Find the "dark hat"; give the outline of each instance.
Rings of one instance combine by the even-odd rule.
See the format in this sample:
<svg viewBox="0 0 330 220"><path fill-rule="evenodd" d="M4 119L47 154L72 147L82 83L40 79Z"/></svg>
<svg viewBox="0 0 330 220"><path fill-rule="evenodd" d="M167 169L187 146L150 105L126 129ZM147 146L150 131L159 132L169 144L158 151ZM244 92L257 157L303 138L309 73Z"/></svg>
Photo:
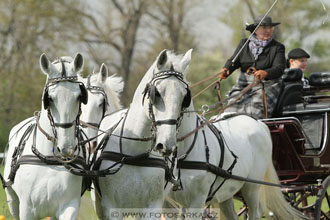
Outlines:
<svg viewBox="0 0 330 220"><path fill-rule="evenodd" d="M251 31L249 32L253 32L254 30L260 22L262 20L261 24L259 25L262 26L275 26L281 24L278 22L274 22L273 24L272 19L272 18L268 16L266 16L263 20L261 19L265 16L262 15L260 16L259 16L254 19L254 23L252 24L247 24L246 26L246 30Z"/></svg>
<svg viewBox="0 0 330 220"><path fill-rule="evenodd" d="M304 50L300 48L294 48L296 49L292 49L288 54L288 59L294 59L303 58L307 57L305 58L310 58L310 55Z"/></svg>

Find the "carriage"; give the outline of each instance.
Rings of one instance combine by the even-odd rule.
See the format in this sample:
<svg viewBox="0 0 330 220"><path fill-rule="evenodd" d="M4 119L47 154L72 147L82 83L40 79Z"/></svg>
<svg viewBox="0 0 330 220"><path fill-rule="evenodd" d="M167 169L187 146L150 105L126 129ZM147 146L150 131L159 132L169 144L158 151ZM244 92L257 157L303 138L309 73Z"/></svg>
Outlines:
<svg viewBox="0 0 330 220"><path fill-rule="evenodd" d="M330 72L315 72L310 74L309 81L309 85L304 86L301 80L302 76L300 69L291 69L283 75L282 89L272 118L262 120L269 128L271 133L273 144L273 162L281 183L283 186L281 189L288 201L295 207L300 210L313 219L330 219L330 199L329 195L330 183L330 149L329 134L330 90Z"/></svg>

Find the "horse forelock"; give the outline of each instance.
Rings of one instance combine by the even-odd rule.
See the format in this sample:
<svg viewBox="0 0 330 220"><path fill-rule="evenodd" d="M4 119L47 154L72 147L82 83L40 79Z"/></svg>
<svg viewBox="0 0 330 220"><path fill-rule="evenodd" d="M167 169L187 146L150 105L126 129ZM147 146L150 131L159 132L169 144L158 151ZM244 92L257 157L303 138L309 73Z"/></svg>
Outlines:
<svg viewBox="0 0 330 220"><path fill-rule="evenodd" d="M72 57L68 56L65 56L61 57L52 62L52 63L58 71L54 72L50 78L54 78L66 76L76 76L80 73L78 72L74 72L72 67L73 59ZM65 68L63 73L63 67ZM63 74L64 72L64 76Z"/></svg>

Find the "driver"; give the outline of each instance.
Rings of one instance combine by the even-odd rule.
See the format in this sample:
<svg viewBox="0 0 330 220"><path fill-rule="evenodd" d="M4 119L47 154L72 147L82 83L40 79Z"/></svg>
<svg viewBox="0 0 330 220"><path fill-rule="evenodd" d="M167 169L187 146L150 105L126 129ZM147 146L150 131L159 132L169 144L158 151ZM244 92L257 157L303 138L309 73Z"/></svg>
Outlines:
<svg viewBox="0 0 330 220"><path fill-rule="evenodd" d="M262 81L265 87L267 103L267 114L265 114L263 102L262 91L259 86L255 87L238 101L234 103L236 96L230 99L228 104L233 104L224 110L227 112L235 112L244 113L259 119L265 117L265 115L271 116L271 114L275 106L280 90L280 79L284 71L286 65L285 52L285 46L274 39L273 38L273 33L274 27L281 23L273 22L271 17L267 16L262 21L263 16L259 16L254 19L254 23L246 26L246 30L252 32L257 29L235 60L234 59L244 44L249 39L242 39L234 53L227 61L224 66L220 71L219 78L221 79L225 79L234 71L239 68L241 69L241 73L236 83L228 94L230 96L238 94L247 86L253 82L256 78ZM249 67L253 67L257 70L252 75L248 75L247 71ZM260 26L256 29L261 20L262 20Z"/></svg>

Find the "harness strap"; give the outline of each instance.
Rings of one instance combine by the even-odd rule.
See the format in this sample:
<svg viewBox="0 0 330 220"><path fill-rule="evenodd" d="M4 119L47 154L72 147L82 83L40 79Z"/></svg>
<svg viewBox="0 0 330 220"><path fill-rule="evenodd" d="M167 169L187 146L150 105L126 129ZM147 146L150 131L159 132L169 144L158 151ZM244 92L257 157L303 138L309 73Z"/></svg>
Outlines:
<svg viewBox="0 0 330 220"><path fill-rule="evenodd" d="M184 169L203 170L208 171L218 176L228 179L233 179L241 181L259 184L277 187L284 187L280 184L278 184L267 182L262 181L240 176L234 175L227 171L217 166L205 162L193 161L178 161L178 168Z"/></svg>
<svg viewBox="0 0 330 220"><path fill-rule="evenodd" d="M218 101L220 104L220 110L218 114L218 115L224 112L224 107L221 96L221 90L220 86L221 86L220 84L221 80L222 79L218 80L216 85L217 91Z"/></svg>
<svg viewBox="0 0 330 220"><path fill-rule="evenodd" d="M188 150L184 155L179 158L182 160L184 160L189 154L192 150L195 145L197 138L198 134L198 130L197 130L194 135L194 138ZM199 123L199 119L200 118L196 117L196 126L197 128Z"/></svg>
<svg viewBox="0 0 330 220"><path fill-rule="evenodd" d="M82 166L84 169L88 169L84 159L82 157L78 157L74 162L75 163L63 164L55 160L51 160L52 157L40 157L32 155L22 155L12 166L12 168L9 177L9 181L8 182L4 181L2 176L0 177L4 187L11 186L14 182L14 178L15 180L16 173L20 166L25 164L28 165L56 165L54 166L64 165L70 172L70 168L74 167L78 168L79 166L78 165Z"/></svg>
<svg viewBox="0 0 330 220"><path fill-rule="evenodd" d="M37 112L36 115L36 123L38 127L39 130L45 135L48 140L54 143L56 142L56 138L55 138L47 133L40 125L39 121L40 113L41 112Z"/></svg>
<svg viewBox="0 0 330 220"><path fill-rule="evenodd" d="M104 160L108 160L124 164L137 166L144 167L153 167L162 168L167 172L169 168L165 162L165 160L156 158L150 158L148 152L133 156L128 155L116 152L108 151L103 151L100 156L98 160L95 163L95 164L94 168L99 167L103 159Z"/></svg>
<svg viewBox="0 0 330 220"><path fill-rule="evenodd" d="M108 151L103 151L98 159L95 163L93 169L98 170L103 160L109 160L117 163L104 170L99 171L98 175L99 177L102 172L105 174L105 172L110 169L119 164L120 164L119 168L118 168L113 172L110 174L114 174L119 171L121 167L125 164L134 166L145 167L152 167L161 168L165 170L165 179L170 181L171 177L171 173L169 168L163 159L154 158L150 158L148 151L147 153L143 153L135 156L131 156L116 152ZM101 197L102 195L99 184L99 180L96 176L93 181L96 189L98 192ZM106 173L107 176L109 174L107 173Z"/></svg>
<svg viewBox="0 0 330 220"><path fill-rule="evenodd" d="M165 120L157 120L155 123L156 126L165 124L170 125L176 125L177 124L177 120L175 119L169 119Z"/></svg>
<svg viewBox="0 0 330 220"><path fill-rule="evenodd" d="M12 185L13 183L11 180L7 181L6 182L1 174L0 172L0 181L1 179L3 189L5 189L7 187Z"/></svg>

